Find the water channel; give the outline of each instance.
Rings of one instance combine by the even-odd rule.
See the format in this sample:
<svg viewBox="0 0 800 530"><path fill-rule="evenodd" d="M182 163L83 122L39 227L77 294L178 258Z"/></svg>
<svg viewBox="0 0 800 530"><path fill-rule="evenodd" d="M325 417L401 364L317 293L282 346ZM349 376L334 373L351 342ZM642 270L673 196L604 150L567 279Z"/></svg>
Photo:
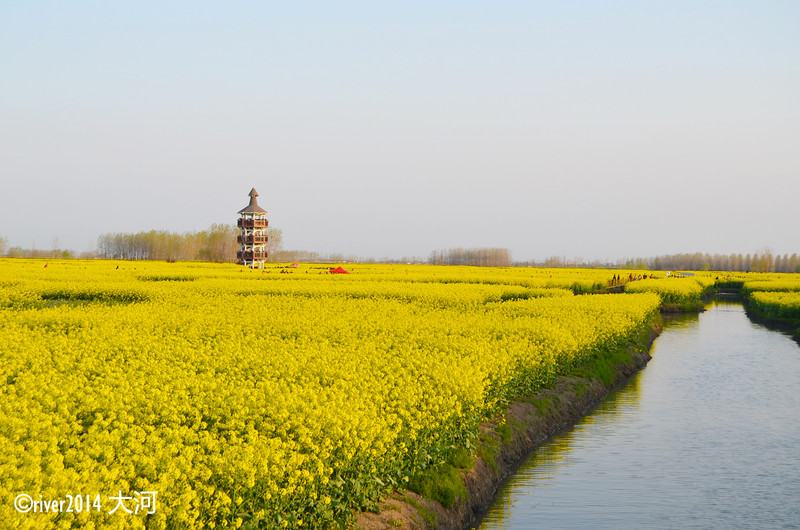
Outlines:
<svg viewBox="0 0 800 530"><path fill-rule="evenodd" d="M718 298L705 313L666 318L664 330L651 351L654 359L623 388L611 394L597 409L573 427L540 446L500 490L496 500L481 522L480 529L586 528L800 528L800 346L784 334L751 322L738 302Z"/></svg>

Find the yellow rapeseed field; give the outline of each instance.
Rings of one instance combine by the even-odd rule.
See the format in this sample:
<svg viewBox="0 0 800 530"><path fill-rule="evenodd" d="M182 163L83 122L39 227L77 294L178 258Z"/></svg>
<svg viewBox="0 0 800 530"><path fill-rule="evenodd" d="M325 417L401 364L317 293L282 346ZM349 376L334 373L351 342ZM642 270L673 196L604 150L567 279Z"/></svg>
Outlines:
<svg viewBox="0 0 800 530"><path fill-rule="evenodd" d="M773 321L791 325L798 328L794 331L795 337L800 338L800 308L800 275L794 274L761 274L755 277L751 277L743 281L743 290L746 300L748 311L769 321Z"/></svg>
<svg viewBox="0 0 800 530"><path fill-rule="evenodd" d="M749 305L749 309L769 319L780 320L794 322L800 321L800 290L791 292L771 291L755 291L750 294Z"/></svg>
<svg viewBox="0 0 800 530"><path fill-rule="evenodd" d="M782 274L780 275L775 275L771 278L745 281L743 287L744 293L763 292L800 292L800 277L793 275Z"/></svg>
<svg viewBox="0 0 800 530"><path fill-rule="evenodd" d="M706 278L685 277L681 278L677 277L666 277L662 278L658 278L639 280L625 284L625 292L632 293L651 292L659 295L664 305L682 305L699 304L701 300L701 296L704 292L706 288L713 284L713 279L709 282Z"/></svg>
<svg viewBox="0 0 800 530"><path fill-rule="evenodd" d="M655 293L575 296L607 286L612 271L513 269L387 265L349 265L350 275L331 275L316 264L258 272L232 265L148 262L3 260L0 268L0 519L20 528L118 528L327 527L340 523L390 490L403 487L414 474L443 462L456 447L472 447L480 421L496 416L513 397L536 390L563 371L600 351L626 344L658 310L660 299ZM80 495L83 510L64 513L18 513L13 504L21 493L43 501ZM156 491L154 514L138 495Z"/></svg>

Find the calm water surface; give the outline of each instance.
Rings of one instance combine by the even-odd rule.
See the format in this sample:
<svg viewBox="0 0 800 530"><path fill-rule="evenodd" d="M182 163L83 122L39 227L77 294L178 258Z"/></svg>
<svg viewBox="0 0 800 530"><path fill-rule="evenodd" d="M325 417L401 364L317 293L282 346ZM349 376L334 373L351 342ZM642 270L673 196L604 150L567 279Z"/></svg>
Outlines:
<svg viewBox="0 0 800 530"><path fill-rule="evenodd" d="M740 303L717 301L705 313L671 318L652 349L653 360L626 387L610 395L591 415L538 449L501 490L479 528L800 528L800 346L786 335L765 328L748 320Z"/></svg>

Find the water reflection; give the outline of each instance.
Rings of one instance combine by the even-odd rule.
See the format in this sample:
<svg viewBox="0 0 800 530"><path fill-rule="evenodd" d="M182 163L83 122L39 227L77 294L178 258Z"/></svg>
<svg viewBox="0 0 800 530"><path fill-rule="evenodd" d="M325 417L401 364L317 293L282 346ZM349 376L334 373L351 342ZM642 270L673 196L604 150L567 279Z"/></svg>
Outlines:
<svg viewBox="0 0 800 530"><path fill-rule="evenodd" d="M485 516L481 528L512 528L498 523L512 519L516 511L523 513L533 510L541 509L540 503L535 502L531 505L519 506L525 499L520 497L518 488L539 488L553 485L563 472L562 467L567 467L587 462L580 462L582 457L573 451L585 430L597 425L601 429L604 424L617 421L617 416L630 413L630 407L637 408L641 390L641 371L633 376L632 380L624 387L614 391L590 414L584 417L576 424L557 434L536 450L500 490L489 513ZM680 325L690 321L686 319L680 319Z"/></svg>
<svg viewBox="0 0 800 530"><path fill-rule="evenodd" d="M686 328L696 327L699 323L699 313L668 313L663 315L663 318L665 329L673 328L688 329ZM708 309L709 305L705 307Z"/></svg>
<svg viewBox="0 0 800 530"><path fill-rule="evenodd" d="M796 443L800 436L800 392L800 347L786 336L750 322L738 301L722 299L712 302L703 314L666 316L664 333L654 342L652 362L625 387L611 394L592 414L539 448L502 489L480 528L569 528L706 527L800 527L800 452Z"/></svg>

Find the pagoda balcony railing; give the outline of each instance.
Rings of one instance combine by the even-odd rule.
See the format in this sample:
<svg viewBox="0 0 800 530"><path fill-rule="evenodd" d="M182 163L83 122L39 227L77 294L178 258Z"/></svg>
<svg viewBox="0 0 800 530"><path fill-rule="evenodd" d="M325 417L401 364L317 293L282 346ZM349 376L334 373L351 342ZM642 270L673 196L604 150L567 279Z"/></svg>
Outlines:
<svg viewBox="0 0 800 530"><path fill-rule="evenodd" d="M268 236L246 236L238 235L237 238L238 243L243 244L253 245L260 244L267 244L268 240Z"/></svg>
<svg viewBox="0 0 800 530"><path fill-rule="evenodd" d="M239 228L268 228L268 219L246 219L240 218L237 223Z"/></svg>
<svg viewBox="0 0 800 530"><path fill-rule="evenodd" d="M237 258L240 260L263 260L268 258L268 252L254 251L237 251Z"/></svg>

